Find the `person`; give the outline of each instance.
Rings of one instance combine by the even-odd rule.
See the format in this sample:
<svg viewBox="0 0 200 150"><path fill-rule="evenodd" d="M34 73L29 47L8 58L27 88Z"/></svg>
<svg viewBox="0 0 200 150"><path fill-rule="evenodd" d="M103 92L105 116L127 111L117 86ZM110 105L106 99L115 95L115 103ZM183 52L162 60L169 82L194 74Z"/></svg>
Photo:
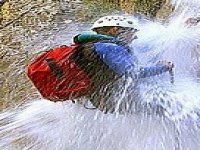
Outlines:
<svg viewBox="0 0 200 150"><path fill-rule="evenodd" d="M112 113L116 106L110 99L108 102L109 96L113 94L115 82L123 77L135 80L152 76L158 75L168 71L171 71L175 64L167 61L160 61L153 66L147 67L138 67L137 64L137 58L136 58L128 45L132 41L137 38L136 34L139 29L137 28L139 27L136 21L124 16L113 15L115 16L105 16L99 19L93 24L91 29L96 33L85 33L79 34L74 37L74 42L81 44L80 49L73 54L73 58L78 65L88 74L92 81L90 88L85 96L89 99L94 107L99 109L104 112L107 112L112 109Z"/></svg>

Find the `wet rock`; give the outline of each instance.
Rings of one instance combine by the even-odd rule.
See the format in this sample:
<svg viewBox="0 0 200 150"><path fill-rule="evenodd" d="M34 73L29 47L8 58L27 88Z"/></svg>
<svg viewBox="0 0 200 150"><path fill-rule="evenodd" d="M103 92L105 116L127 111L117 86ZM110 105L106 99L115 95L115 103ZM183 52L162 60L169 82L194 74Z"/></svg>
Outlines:
<svg viewBox="0 0 200 150"><path fill-rule="evenodd" d="M0 7L7 1L9 0L0 0Z"/></svg>
<svg viewBox="0 0 200 150"><path fill-rule="evenodd" d="M5 76L4 76L3 72L0 72L0 85L2 85L5 80Z"/></svg>

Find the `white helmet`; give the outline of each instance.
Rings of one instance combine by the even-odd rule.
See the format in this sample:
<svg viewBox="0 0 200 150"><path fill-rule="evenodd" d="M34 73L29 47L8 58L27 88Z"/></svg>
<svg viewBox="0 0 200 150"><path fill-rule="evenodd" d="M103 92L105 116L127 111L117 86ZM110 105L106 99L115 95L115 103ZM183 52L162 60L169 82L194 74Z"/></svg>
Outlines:
<svg viewBox="0 0 200 150"><path fill-rule="evenodd" d="M119 15L115 16L105 16L97 20L93 25L91 29L94 30L92 29L103 27L114 26L123 27L132 28L138 30L139 28L138 22L137 21L127 17L123 16L118 16Z"/></svg>

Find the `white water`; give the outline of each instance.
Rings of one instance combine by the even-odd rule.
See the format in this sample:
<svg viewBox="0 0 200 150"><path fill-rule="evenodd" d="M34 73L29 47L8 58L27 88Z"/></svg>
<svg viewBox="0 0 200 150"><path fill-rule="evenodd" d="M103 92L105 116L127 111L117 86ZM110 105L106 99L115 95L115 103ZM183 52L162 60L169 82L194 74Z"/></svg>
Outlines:
<svg viewBox="0 0 200 150"><path fill-rule="evenodd" d="M199 43L200 28L198 26L186 28L182 24L189 13L187 9L183 14L171 18L169 24L162 25L157 23L148 23L148 26L144 25L142 30L138 33L139 39L133 43L139 47L148 46L148 51L136 53L139 58L141 65L149 64L161 59L169 60L175 62L175 82L172 86L168 73L159 77L143 80L139 86L143 101L164 107L166 110L164 114L166 117L161 117L139 113L137 114L118 115L114 114L105 114L97 110L91 110L85 109L82 105L69 102L59 103L55 103L45 100L39 99L15 110L8 111L0 115L0 149L5 150L24 150L28 149L39 150L43 150L47 149L52 150L120 150L182 150L198 150L200 146L199 140L200 136L198 125L198 107L200 110L200 86L198 82L198 73L197 60L193 54ZM169 101L172 107L165 105L162 100Z"/></svg>
<svg viewBox="0 0 200 150"><path fill-rule="evenodd" d="M169 23L164 24L154 23L147 23L138 34L139 39L131 44L135 49L135 51L141 65L147 65L155 63L160 60L166 60L171 61L175 64L174 75L175 84L171 86L170 79L170 74L161 75L159 78L155 77L151 79L145 79L140 86L143 101L150 103L155 103L167 109L165 113L170 119L175 120L179 120L189 116L195 119L200 117L196 115L196 111L200 108L200 95L199 70L200 72L199 57L200 27L199 25L193 26L189 26L184 23L191 16L187 16L188 13L186 8L180 15L174 17L169 20ZM170 102L171 106L169 107L167 106L167 102Z"/></svg>
<svg viewBox="0 0 200 150"><path fill-rule="evenodd" d="M16 118L3 127L4 133L4 137L1 141L1 147L4 149L27 149L31 146L33 149L72 150L83 150L87 149L92 150L112 150L114 149L119 150L123 149L127 150L134 149L144 149L148 150L157 148L162 149L169 146L171 150L174 145L174 137L169 134L168 140L164 138L166 134L174 132L173 124L169 122L167 124L173 128L166 129L166 124L157 118L150 118L139 116L120 116L103 114L98 111L84 109L82 106L75 105L69 102L64 104L38 100L38 101L32 103L24 110L20 111L20 114L14 117ZM152 125L157 127L152 129Z"/></svg>

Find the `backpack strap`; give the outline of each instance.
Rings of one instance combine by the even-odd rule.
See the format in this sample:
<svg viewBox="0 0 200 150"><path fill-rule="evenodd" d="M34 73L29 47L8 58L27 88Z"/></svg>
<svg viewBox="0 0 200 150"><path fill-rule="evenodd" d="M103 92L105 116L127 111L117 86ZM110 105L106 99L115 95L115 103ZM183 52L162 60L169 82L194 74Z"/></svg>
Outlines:
<svg viewBox="0 0 200 150"><path fill-rule="evenodd" d="M47 58L46 61L49 67L52 71L53 73L54 71L54 73L59 79L63 77L64 75L64 73L62 69L61 68L53 58Z"/></svg>

